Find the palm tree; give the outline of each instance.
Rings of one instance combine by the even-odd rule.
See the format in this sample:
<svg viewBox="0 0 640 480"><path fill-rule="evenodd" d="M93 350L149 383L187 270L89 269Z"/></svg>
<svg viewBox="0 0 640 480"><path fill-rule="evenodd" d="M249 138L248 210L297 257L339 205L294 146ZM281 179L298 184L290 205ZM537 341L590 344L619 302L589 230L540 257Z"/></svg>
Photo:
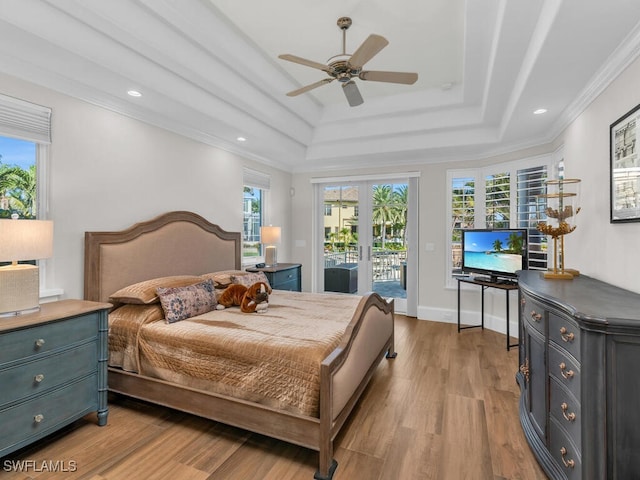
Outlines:
<svg viewBox="0 0 640 480"><path fill-rule="evenodd" d="M501 240L497 239L496 239L493 244L493 249L498 252L502 251L502 244Z"/></svg>
<svg viewBox="0 0 640 480"><path fill-rule="evenodd" d="M27 171L17 166L9 166L0 164L0 199L3 199L8 205L9 209L17 211L20 216L28 218L36 218L36 169L35 165L31 165Z"/></svg>
<svg viewBox="0 0 640 480"><path fill-rule="evenodd" d="M347 250L348 243L349 244L352 240L351 228L345 227L339 230L339 236L342 240L343 241L345 250Z"/></svg>
<svg viewBox="0 0 640 480"><path fill-rule="evenodd" d="M452 242L461 242L461 229L473 227L474 223L474 215L475 205L474 190L475 186L473 181L469 181L457 188L453 188L452 197Z"/></svg>
<svg viewBox="0 0 640 480"><path fill-rule="evenodd" d="M379 224L381 228L381 246L384 250L385 245L386 229L387 223L393 223L398 213L393 209L392 202L393 197L391 185L374 185L373 190L373 220L374 224Z"/></svg>
<svg viewBox="0 0 640 480"><path fill-rule="evenodd" d="M488 227L495 228L505 228L509 226L509 220L510 208L509 204L510 190L510 179L508 174L495 174L486 179L486 223Z"/></svg>
<svg viewBox="0 0 640 480"><path fill-rule="evenodd" d="M400 185L393 193L395 208L397 212L396 216L398 222L401 226L403 246L406 246L406 227L408 219L407 217L408 211L408 185Z"/></svg>
<svg viewBox="0 0 640 480"><path fill-rule="evenodd" d="M507 244L509 249L511 253L521 254L523 249L523 237L516 233L511 233L507 240Z"/></svg>

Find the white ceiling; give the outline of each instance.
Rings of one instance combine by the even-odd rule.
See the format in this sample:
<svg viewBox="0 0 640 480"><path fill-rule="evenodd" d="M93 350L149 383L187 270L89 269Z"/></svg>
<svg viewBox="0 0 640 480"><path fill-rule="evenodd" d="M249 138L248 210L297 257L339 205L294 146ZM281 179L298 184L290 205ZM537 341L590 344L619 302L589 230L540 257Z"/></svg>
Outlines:
<svg viewBox="0 0 640 480"><path fill-rule="evenodd" d="M480 158L552 141L616 75L640 54L640 0L331 0L316 2L293 0L1 0L0 5L0 71L289 171L330 170L358 166L423 163ZM335 22L341 15L353 18L353 25L347 32L347 53L352 53L371 32L384 36L390 43L366 65L366 69L418 72L419 80L412 86L356 80L365 104L349 108L337 81L293 98L284 93L325 78L325 72L278 59L278 54L288 53L321 63L342 52L342 34ZM144 94L135 100L125 93L134 88ZM532 115L537 108L549 109L545 115ZM239 144L237 136L248 138Z"/></svg>

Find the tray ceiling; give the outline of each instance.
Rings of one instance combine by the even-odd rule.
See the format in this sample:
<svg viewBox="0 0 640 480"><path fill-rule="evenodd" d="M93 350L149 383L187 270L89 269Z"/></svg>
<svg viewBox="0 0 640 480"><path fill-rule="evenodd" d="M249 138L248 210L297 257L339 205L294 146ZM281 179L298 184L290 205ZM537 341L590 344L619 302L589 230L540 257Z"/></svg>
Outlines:
<svg viewBox="0 0 640 480"><path fill-rule="evenodd" d="M433 0L330 0L321 2L237 0L3 0L0 4L0 71L289 171L315 171L373 165L427 163L479 158L550 142L640 53L640 3L636 0L583 1ZM354 25L347 31L347 53L351 53L371 32L384 36L390 44L365 66L372 70L416 71L420 79L412 86L358 81L365 104L349 108L337 81L294 98L284 93L324 78L324 72L278 59L278 54L289 53L322 63L342 50L342 33L335 24L339 16L351 16ZM143 96L134 99L125 93L134 88ZM547 114L532 115L537 108L547 108Z"/></svg>

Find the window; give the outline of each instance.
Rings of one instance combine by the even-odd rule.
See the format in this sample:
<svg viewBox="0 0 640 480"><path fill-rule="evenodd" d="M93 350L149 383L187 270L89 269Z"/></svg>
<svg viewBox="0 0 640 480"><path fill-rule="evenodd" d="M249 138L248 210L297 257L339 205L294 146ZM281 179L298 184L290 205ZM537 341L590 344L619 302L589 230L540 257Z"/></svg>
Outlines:
<svg viewBox="0 0 640 480"><path fill-rule="evenodd" d="M0 218L9 218L14 212L23 218L36 218L44 205L44 191L46 186L37 180L45 177L39 173L44 169L44 159L46 155L46 147L50 142L50 123L51 109L0 94Z"/></svg>
<svg viewBox="0 0 640 480"><path fill-rule="evenodd" d="M45 211L46 185L37 179L45 177L40 172L44 170L47 146L50 142L50 109L0 94L0 218L9 218L15 213L21 218L42 218L39 211ZM41 266L40 282L42 287L45 278L44 267ZM31 260L19 263L36 263Z"/></svg>
<svg viewBox="0 0 640 480"><path fill-rule="evenodd" d="M265 200L266 194L270 187L270 176L261 172L248 169L244 169L243 178L243 241L242 258L243 262L256 262L262 255L262 246L260 242L260 227L265 224L264 220L265 214Z"/></svg>
<svg viewBox="0 0 640 480"><path fill-rule="evenodd" d="M539 269L546 270L547 266L547 236L537 230L538 214L545 202L545 200L539 196L546 193L546 189L545 182L548 177L548 169L544 164L539 166L518 170L517 175L517 227L528 229L529 252L529 269Z"/></svg>
<svg viewBox="0 0 640 480"><path fill-rule="evenodd" d="M459 177L453 177L449 183L451 194L451 240L451 257L452 269L454 273L460 273L462 264L461 237L461 229L474 228L475 182L474 177L466 176Z"/></svg>
<svg viewBox="0 0 640 480"><path fill-rule="evenodd" d="M37 218L37 192L36 169L36 158L37 144L29 141L0 136L0 218L10 218L13 213L18 214L20 218Z"/></svg>
<svg viewBox="0 0 640 480"><path fill-rule="evenodd" d="M508 172L488 175L485 179L485 203L486 219L485 224L487 228L508 228L510 225L510 176Z"/></svg>
<svg viewBox="0 0 640 480"><path fill-rule="evenodd" d="M551 156L544 156L496 166L467 170L452 170L447 173L449 216L448 240L449 261L451 274L460 273L462 259L461 230L472 228L527 228L529 236L529 269L547 269L547 253L546 236L541 234L536 227L540 200L539 195L546 192L545 184L551 163ZM447 284L452 284L451 275L448 275Z"/></svg>
<svg viewBox="0 0 640 480"><path fill-rule="evenodd" d="M261 256L260 232L260 228L263 224L262 219L262 190L252 187L244 186L243 213L243 258L248 257L257 257Z"/></svg>

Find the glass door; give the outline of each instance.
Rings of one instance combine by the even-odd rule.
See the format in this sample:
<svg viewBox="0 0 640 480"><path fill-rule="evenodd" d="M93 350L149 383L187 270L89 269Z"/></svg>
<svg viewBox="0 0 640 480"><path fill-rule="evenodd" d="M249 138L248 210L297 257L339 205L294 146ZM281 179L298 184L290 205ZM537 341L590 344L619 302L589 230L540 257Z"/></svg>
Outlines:
<svg viewBox="0 0 640 480"><path fill-rule="evenodd" d="M372 247L371 252L372 260L369 264L372 290L387 298L391 297L396 299L397 304L404 302L405 306L401 311L406 311L407 285L407 259L408 185L405 181L398 183L369 183L368 187L371 197L371 225ZM395 305L400 309L401 305Z"/></svg>
<svg viewBox="0 0 640 480"><path fill-rule="evenodd" d="M362 246L359 242L359 205L360 185L354 184L352 185L328 185L323 187L323 213L324 217L323 244L324 252L322 268L324 272L324 291L348 293L357 293L359 289L358 282L363 280L358 276L360 264Z"/></svg>
<svg viewBox="0 0 640 480"><path fill-rule="evenodd" d="M407 294L415 299L417 292L417 275L413 272L413 286L407 290L408 273L412 273L409 254L409 224L410 181L399 180L392 183L367 181L319 185L323 219L322 223L323 255L319 259L323 291L359 294L374 291L387 298L395 298L397 311L407 312Z"/></svg>

